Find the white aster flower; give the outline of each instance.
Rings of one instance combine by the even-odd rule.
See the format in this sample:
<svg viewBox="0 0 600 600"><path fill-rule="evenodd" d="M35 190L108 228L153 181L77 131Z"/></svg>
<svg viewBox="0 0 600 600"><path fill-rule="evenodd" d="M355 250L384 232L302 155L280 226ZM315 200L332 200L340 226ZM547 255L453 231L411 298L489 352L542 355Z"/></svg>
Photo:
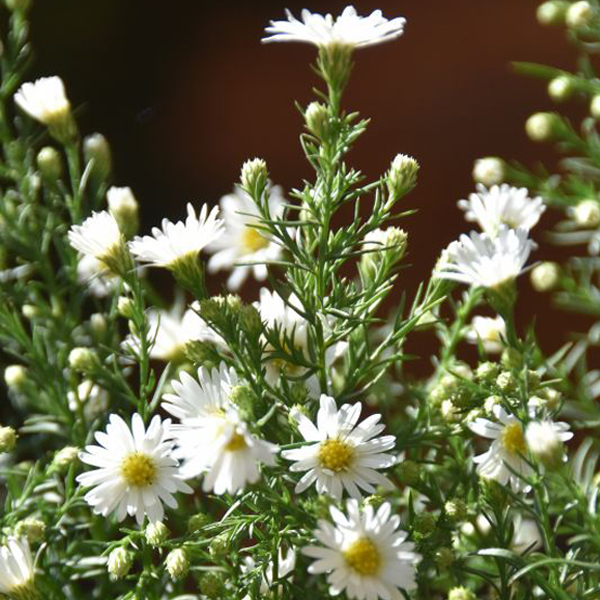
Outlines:
<svg viewBox="0 0 600 600"><path fill-rule="evenodd" d="M180 381L174 380L170 382L175 394L165 394L162 406L166 411L179 419L181 423L171 426L178 444L177 456L183 460L183 473L190 477L204 473L203 489L219 495L227 492L233 494L243 489L247 483L256 483L260 477L259 464L274 465L278 447L254 436L240 419L236 406L230 400L230 392L239 382L234 370L221 364L219 369L208 370L202 367L198 370L198 382L185 372L180 373Z"/></svg>
<svg viewBox="0 0 600 600"><path fill-rule="evenodd" d="M531 251L535 246L534 242L528 239L528 232L523 229L515 229L501 228L497 236L492 239L486 234L471 232L470 236L462 235L459 240L451 243L445 251L436 268L434 275L439 278L449 279L470 285L491 288L496 288L507 282L516 278L522 271Z"/></svg>
<svg viewBox="0 0 600 600"><path fill-rule="evenodd" d="M77 269L77 278L80 283L87 285L90 293L94 296L100 298L105 297L109 295L118 288L121 280L118 276L106 268L106 265L90 254L81 254L78 260Z"/></svg>
<svg viewBox="0 0 600 600"><path fill-rule="evenodd" d="M214 273L225 268L233 270L227 282L228 290L237 291L251 273L257 281L264 281L267 276L267 267L265 263L279 259L282 252L282 247L265 232L254 227L260 223L259 212L252 198L240 188L236 188L233 194L226 195L221 199L220 204L225 226L223 235L210 244L206 250L214 255L208 260L208 271ZM282 217L284 201L282 190L279 186L272 186L269 191L268 205L271 218L278 219ZM252 265L239 265L235 263L257 263Z"/></svg>
<svg viewBox="0 0 600 600"><path fill-rule="evenodd" d="M162 421L159 416L155 416L146 430L141 416L137 413L132 416L131 430L122 418L115 414L110 415L106 432L96 432L95 437L99 445L88 445L80 455L80 460L97 468L77 476L77 480L82 486L94 488L85 494L85 499L93 508L95 513L106 516L115 510L118 521L122 521L126 515L135 516L138 524L142 524L146 514L151 522L162 521L164 517L163 502L172 509L178 506L173 494L177 492L192 493L192 489L184 482L177 461L173 456L173 444L169 430L170 420Z"/></svg>
<svg viewBox="0 0 600 600"><path fill-rule="evenodd" d="M55 76L37 79L34 83L28 82L23 84L14 96L14 100L19 107L33 118L45 125L52 126L65 121L70 115L71 107L66 95L64 84L60 77Z"/></svg>
<svg viewBox="0 0 600 600"><path fill-rule="evenodd" d="M362 600L403 600L405 596L399 590L415 590L415 568L421 557L414 549L414 543L406 541L408 534L399 529L400 519L398 515L391 515L391 505L386 502L375 512L371 504L365 507L364 512L360 514L358 501L352 499L347 502L347 515L334 507L329 508L335 525L321 519L314 535L323 546L310 546L303 548L302 553L316 560L307 568L310 574L328 573L329 593L334 596L344 591L348 598Z"/></svg>
<svg viewBox="0 0 600 600"><path fill-rule="evenodd" d="M550 420L543 420L541 421L532 421L527 425L525 433L525 441L531 455L548 467L558 466L565 458L563 448L563 442L570 440L573 436L573 433L569 431L570 425L564 422L554 422Z"/></svg>
<svg viewBox="0 0 600 600"><path fill-rule="evenodd" d="M28 541L24 538L14 538L10 538L5 545L0 547L0 593L9 595L17 600L34 600L41 597L36 590L34 584L34 564Z"/></svg>
<svg viewBox="0 0 600 600"><path fill-rule="evenodd" d="M331 14L321 15L304 9L301 14L302 21L297 20L290 11L286 11L288 21L271 21L271 25L264 30L271 36L263 38L263 42L276 41L288 41L310 43L320 47L336 44L347 45L353 47L365 47L395 39L402 35L406 19L399 17L389 20L383 17L380 10L375 10L367 17L360 17L353 6L346 6L341 15L334 19Z"/></svg>
<svg viewBox="0 0 600 600"><path fill-rule="evenodd" d="M493 441L488 451L475 457L474 461L478 464L477 471L482 478L495 480L502 485L506 486L509 482L514 492L528 492L531 488L523 479L533 474L533 470L523 458L526 454L526 447L522 422L513 415L509 415L503 407L497 404L492 409L496 421L480 418L468 423L468 427L475 433Z"/></svg>
<svg viewBox="0 0 600 600"><path fill-rule="evenodd" d="M506 323L500 315L494 318L490 317L476 316L472 319L470 328L465 335L467 341L473 344L477 344L481 342L486 352L492 354L502 352L502 341L506 335Z"/></svg>
<svg viewBox="0 0 600 600"><path fill-rule="evenodd" d="M194 258L209 244L218 238L223 233L223 221L217 218L219 210L216 206L208 214L208 206L204 203L197 217L193 206L188 203L187 208L188 215L185 221L172 222L165 218L162 222L162 229L152 228L152 236L137 236L129 244L129 248L139 261L148 263L155 266L171 268L182 259Z"/></svg>
<svg viewBox="0 0 600 600"><path fill-rule="evenodd" d="M299 494L315 483L318 494L327 493L339 501L344 489L353 497L358 499L362 498L361 489L370 494L375 493L377 485L392 489L393 484L376 470L392 466L396 461L395 457L385 452L395 447L395 436L390 435L378 437L385 427L380 421L382 415L374 414L358 424L362 408L361 403L345 404L338 410L334 398L322 394L320 400L320 408L317 415L316 426L305 416L297 410L292 410L292 415L304 440L312 443L303 447L282 452L282 457L295 463L289 469L294 472L307 471L296 486L295 492Z"/></svg>
<svg viewBox="0 0 600 600"><path fill-rule="evenodd" d="M281 548L278 549L278 574L277 581L284 579L294 571L296 563L296 552L292 549L288 549L284 556ZM262 575L259 591L263 597L268 596L272 589L274 580L273 575L274 566L273 561L269 561L267 568ZM247 573L253 570L256 566L255 560L249 556L243 557L243 562L241 569L243 573ZM279 595L282 596L283 590L281 584L279 587L280 591ZM246 595L244 600L250 600L250 595Z"/></svg>
<svg viewBox="0 0 600 600"><path fill-rule="evenodd" d="M108 407L109 401L108 392L104 389L90 380L85 380L77 387L77 395L72 391L67 394L69 409L73 412L77 412L79 404L81 404L84 416L87 422L92 421L101 414L105 412Z"/></svg>
<svg viewBox="0 0 600 600"><path fill-rule="evenodd" d="M102 262L106 262L106 259L118 252L123 243L123 239L117 223L113 215L106 211L94 212L80 225L72 225L68 235L71 246L85 255L89 255Z"/></svg>
<svg viewBox="0 0 600 600"><path fill-rule="evenodd" d="M469 194L469 200L459 200L458 205L465 213L466 221L477 222L483 231L491 237L495 237L503 225L516 229L531 230L538 222L546 208L541 197L529 198L527 189L512 187L506 184L494 185L488 189L484 185L478 184L476 193Z"/></svg>
<svg viewBox="0 0 600 600"><path fill-rule="evenodd" d="M164 361L177 361L182 359L186 344L192 341L199 341L208 342L223 347L225 343L223 339L209 327L193 309L187 309L182 315L182 307L174 306L170 311L151 309L146 314L148 326L148 342L152 344L149 354L152 359ZM124 346L137 354L140 350L140 341L137 336L129 335L124 342Z"/></svg>

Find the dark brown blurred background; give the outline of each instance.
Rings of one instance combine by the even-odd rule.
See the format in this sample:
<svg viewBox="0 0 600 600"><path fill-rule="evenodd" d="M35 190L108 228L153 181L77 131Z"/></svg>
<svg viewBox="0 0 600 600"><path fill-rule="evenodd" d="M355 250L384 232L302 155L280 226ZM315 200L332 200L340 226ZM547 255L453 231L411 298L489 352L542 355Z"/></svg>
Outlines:
<svg viewBox="0 0 600 600"><path fill-rule="evenodd" d="M315 59L315 48L301 44L260 44L260 39L269 19L283 18L285 6L298 15L303 5L317 12L339 13L345 3L329 1L204 2L200 0L34 0L32 35L38 56L32 76L58 74L65 80L72 103L79 106L83 132L101 131L113 146L117 185L130 185L141 203L145 229L163 217L180 218L186 201L213 203L230 191L244 159L256 156L266 158L274 181L290 189L309 174L297 140L302 124L293 100L306 104L313 99L310 87L319 83L308 64ZM411 267L402 276L409 294L430 270L444 245L468 229L454 203L472 190L471 169L476 157L493 154L529 163L554 156L550 150L528 142L522 125L531 112L553 108L544 84L519 77L507 66L510 60L538 61L572 69L576 58L561 28L541 28L535 20L536 0L403 0L361 0L355 4L361 15L380 7L387 17L406 16L406 33L397 41L357 52L355 68L344 105L374 120L349 159L372 178L381 174L398 151L415 156L421 164L419 185L403 205L420 211L402 225L409 231ZM544 306L548 297L533 294L525 277L520 283L525 296L519 316L523 326L538 312L542 323L555 319ZM551 257L554 250L542 245L535 258ZM551 335L553 348L559 344L555 328Z"/></svg>

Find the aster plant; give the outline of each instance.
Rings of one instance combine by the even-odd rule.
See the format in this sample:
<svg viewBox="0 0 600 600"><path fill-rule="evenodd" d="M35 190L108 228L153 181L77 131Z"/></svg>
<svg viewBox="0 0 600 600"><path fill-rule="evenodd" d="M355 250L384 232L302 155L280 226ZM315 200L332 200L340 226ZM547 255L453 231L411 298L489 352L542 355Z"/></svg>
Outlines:
<svg viewBox="0 0 600 600"><path fill-rule="evenodd" d="M4 0L7 32L1 66L0 330L7 398L1 430L0 593L16 600L218 598L241 600L342 596L352 600L594 598L600 589L596 462L600 454L592 429L597 427L600 377L587 360L598 341L597 325L548 353L537 341L535 328L520 320L519 290L528 270L536 290L554 290L560 307L596 316L599 206L594 190L598 172L595 129L600 93L589 59L576 75L525 64L518 68L551 79L552 96L589 95L591 115L580 136L560 115L534 115L526 129L534 140L553 138L574 156L565 161L566 176L535 172L492 156L476 161L476 190L457 204L474 228L449 244L418 289L403 289L396 279L411 249L407 229L412 208L405 196L417 185L418 161L403 152L391 157L388 171L371 182L347 157L369 122L344 108L343 97L358 50L401 37L406 20L376 12L361 17L351 5L336 16L304 12L269 23L263 42L300 42L311 46L322 87L301 111L300 147L313 174L290 190L281 189L262 158L246 160L231 194L188 204L178 219L165 219L147 235L139 231L138 202L131 188L113 185L110 148L101 134L81 135L63 81L54 76L28 82L27 0ZM552 1L539 7L541 22L564 22L585 58L600 41L600 14L595 3ZM545 262L537 242L547 207L565 213L552 240L587 243L589 254L561 266ZM419 335L436 343L428 376L414 376L408 346ZM176 292L171 306L153 286L155 270L168 270ZM253 295L246 283L253 278L262 287ZM222 294L216 273L228 272Z"/></svg>

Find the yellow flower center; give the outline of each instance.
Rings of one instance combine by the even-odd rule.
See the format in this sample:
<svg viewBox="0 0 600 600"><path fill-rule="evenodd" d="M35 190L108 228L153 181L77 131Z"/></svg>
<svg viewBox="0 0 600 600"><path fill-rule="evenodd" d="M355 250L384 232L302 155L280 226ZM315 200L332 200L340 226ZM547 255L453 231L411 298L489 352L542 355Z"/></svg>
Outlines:
<svg viewBox="0 0 600 600"><path fill-rule="evenodd" d="M157 475L157 467L153 459L149 456L140 452L134 452L125 457L121 464L121 474L128 484L135 487L143 487L151 485L156 481Z"/></svg>
<svg viewBox="0 0 600 600"><path fill-rule="evenodd" d="M373 576L377 574L381 566L381 556L375 544L369 538L360 538L352 544L342 553L348 565L358 573L364 576Z"/></svg>
<svg viewBox="0 0 600 600"><path fill-rule="evenodd" d="M242 235L242 243L245 249L249 251L249 253L254 253L267 247L270 243L268 239L262 235L259 231L252 227L246 226Z"/></svg>
<svg viewBox="0 0 600 600"><path fill-rule="evenodd" d="M226 450L231 451L238 451L246 448L247 446L246 442L243 436L235 432L225 447Z"/></svg>
<svg viewBox="0 0 600 600"><path fill-rule="evenodd" d="M513 423L506 426L502 432L500 437L502 445L507 452L511 454L526 454L526 448L523 435L522 425L519 423Z"/></svg>
<svg viewBox="0 0 600 600"><path fill-rule="evenodd" d="M354 449L347 443L338 439L330 439L320 444L318 455L318 459L321 466L336 473L347 470L351 465L354 459Z"/></svg>

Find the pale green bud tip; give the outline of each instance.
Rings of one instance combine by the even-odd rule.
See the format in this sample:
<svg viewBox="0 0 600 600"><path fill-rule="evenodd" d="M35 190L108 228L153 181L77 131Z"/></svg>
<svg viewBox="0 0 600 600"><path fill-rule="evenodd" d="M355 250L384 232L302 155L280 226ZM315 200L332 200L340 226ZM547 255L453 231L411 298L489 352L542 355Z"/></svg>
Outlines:
<svg viewBox="0 0 600 600"><path fill-rule="evenodd" d="M125 318L129 319L133 316L133 311L134 303L132 299L126 296L119 296L117 303L117 308L119 315Z"/></svg>
<svg viewBox="0 0 600 600"><path fill-rule="evenodd" d="M82 347L78 347L71 350L68 359L70 367L76 371L83 372L89 372L94 370L98 364L98 358L95 352L88 348Z"/></svg>
<svg viewBox="0 0 600 600"><path fill-rule="evenodd" d="M53 461L54 466L60 469L67 467L74 463L78 458L79 448L74 446L67 446L56 452Z"/></svg>
<svg viewBox="0 0 600 600"><path fill-rule="evenodd" d="M538 8L536 14L537 19L540 24L545 26L552 25L559 25L564 23L567 10L570 4L569 2L560 0L552 0L542 3Z"/></svg>
<svg viewBox="0 0 600 600"><path fill-rule="evenodd" d="M126 576L131 568L133 562L133 558L132 554L122 547L118 547L109 554L107 565L107 569L112 579L120 579Z"/></svg>
<svg viewBox="0 0 600 600"><path fill-rule="evenodd" d="M6 5L11 11L22 12L26 12L31 6L33 0L6 0Z"/></svg>
<svg viewBox="0 0 600 600"><path fill-rule="evenodd" d="M319 138L323 138L326 136L329 119L329 112L326 106L318 102L312 102L307 108L304 115L307 129L314 135Z"/></svg>
<svg viewBox="0 0 600 600"><path fill-rule="evenodd" d="M480 183L488 187L503 183L505 176L505 163L502 159L495 157L485 157L475 161L472 173L473 178L476 183Z"/></svg>
<svg viewBox="0 0 600 600"><path fill-rule="evenodd" d="M525 126L526 132L528 136L532 141L541 142L552 140L556 129L557 121L556 116L551 113L535 113L527 119Z"/></svg>
<svg viewBox="0 0 600 600"><path fill-rule="evenodd" d="M199 513L194 515L189 518L187 526L189 532L194 532L198 531L211 522L211 518L207 515L203 513Z"/></svg>
<svg viewBox="0 0 600 600"><path fill-rule="evenodd" d="M585 27L591 23L594 13L592 6L587 0L584 0L573 3L567 10L565 19L566 23L569 28L578 29Z"/></svg>
<svg viewBox="0 0 600 600"><path fill-rule="evenodd" d="M167 556L165 562L165 566L171 578L174 580L180 579L186 575L189 569L189 562L185 550L180 548L171 551Z"/></svg>
<svg viewBox="0 0 600 600"><path fill-rule="evenodd" d="M448 568L453 564L454 560L454 553L451 548L446 547L442 547L437 550L435 554L434 559L439 568L444 569Z"/></svg>
<svg viewBox="0 0 600 600"><path fill-rule="evenodd" d="M422 535L428 535L432 533L435 529L437 519L435 515L429 512L417 514L414 520L413 525L414 530Z"/></svg>
<svg viewBox="0 0 600 600"><path fill-rule="evenodd" d="M560 278L560 268L558 264L553 262L543 262L535 267L531 272L530 277L531 283L534 289L539 292L546 292L552 290L558 285Z"/></svg>
<svg viewBox="0 0 600 600"><path fill-rule="evenodd" d="M562 102L568 100L572 95L575 88L573 78L566 76L558 76L550 81L548 85L548 93L551 99L558 102Z"/></svg>
<svg viewBox="0 0 600 600"><path fill-rule="evenodd" d="M256 335L262 331L262 320L259 311L253 305L247 305L242 307L240 314L240 324L247 333Z"/></svg>
<svg viewBox="0 0 600 600"><path fill-rule="evenodd" d="M461 586L462 587L456 587L450 590L448 596L448 600L476 600L476 596L472 591L465 587Z"/></svg>
<svg viewBox="0 0 600 600"><path fill-rule="evenodd" d="M18 537L26 537L29 543L33 544L39 542L44 539L46 528L46 526L44 522L38 519L32 518L27 518L17 523L15 530L15 535Z"/></svg>
<svg viewBox="0 0 600 600"><path fill-rule="evenodd" d="M600 225L600 204L595 200L584 200L575 207L573 211L573 216L577 225L583 228L594 228Z"/></svg>
<svg viewBox="0 0 600 600"><path fill-rule="evenodd" d="M596 119L600 119L600 94L594 96L593 97L590 103L590 114Z"/></svg>
<svg viewBox="0 0 600 600"><path fill-rule="evenodd" d="M5 369L4 376L6 384L10 388L18 389L22 387L25 383L27 378L27 370L24 366L20 365L10 365Z"/></svg>
<svg viewBox="0 0 600 600"><path fill-rule="evenodd" d="M266 163L263 159L255 158L246 161L242 167L240 177L240 182L243 189L252 194L253 191L256 190L265 185L268 179L268 172Z"/></svg>
<svg viewBox="0 0 600 600"><path fill-rule="evenodd" d="M126 238L130 238L137 232L139 221L138 212L139 214L139 207L138 203L129 187L111 187L107 192L107 197L109 212L113 215L119 226L120 230Z"/></svg>
<svg viewBox="0 0 600 600"><path fill-rule="evenodd" d="M223 580L217 573L204 573L199 582L199 587L202 594L212 600L216 600L221 598L223 590Z"/></svg>
<svg viewBox="0 0 600 600"><path fill-rule="evenodd" d="M24 317L28 319L28 320L32 320L39 316L40 312L37 306L29 304L23 304L21 311Z"/></svg>
<svg viewBox="0 0 600 600"><path fill-rule="evenodd" d="M112 166L112 160L110 146L105 137L101 133L96 133L86 137L83 144L84 159L88 162L93 161L92 171L102 178L106 177L110 173Z"/></svg>
<svg viewBox="0 0 600 600"><path fill-rule="evenodd" d="M219 535L212 540L209 546L209 552L213 557L217 557L222 556L227 553L229 546L229 538L225 535Z"/></svg>
<svg viewBox="0 0 600 600"><path fill-rule="evenodd" d="M416 184L419 165L415 159L409 156L402 154L398 154L392 162L387 175L387 185L390 193L395 199L412 188Z"/></svg>
<svg viewBox="0 0 600 600"><path fill-rule="evenodd" d="M17 440L17 433L12 427L6 426L4 427L0 427L0 453L7 452L11 452L15 448Z"/></svg>
<svg viewBox="0 0 600 600"><path fill-rule="evenodd" d="M478 381L490 382L496 378L499 373L500 368L498 364L490 362L480 363L476 370L475 377Z"/></svg>
<svg viewBox="0 0 600 600"><path fill-rule="evenodd" d="M93 333L97 336L102 336L107 331L108 325L106 316L100 313L93 313L90 317L90 327Z"/></svg>
<svg viewBox="0 0 600 600"><path fill-rule="evenodd" d="M63 165L60 153L55 148L47 146L40 150L37 156L37 165L43 176L50 180L56 180L61 177L63 170Z"/></svg>
<svg viewBox="0 0 600 600"><path fill-rule="evenodd" d="M510 372L506 371L499 374L496 380L496 385L504 392L509 392L513 391L517 389L517 382L513 375Z"/></svg>
<svg viewBox="0 0 600 600"><path fill-rule="evenodd" d="M466 519L468 512L467 506L464 501L459 498L452 498L446 502L444 507L446 514L451 521L456 522L462 521Z"/></svg>
<svg viewBox="0 0 600 600"><path fill-rule="evenodd" d="M164 542L167 538L169 534L169 530L161 521L148 524L145 530L145 537L147 542L152 546L158 546Z"/></svg>

